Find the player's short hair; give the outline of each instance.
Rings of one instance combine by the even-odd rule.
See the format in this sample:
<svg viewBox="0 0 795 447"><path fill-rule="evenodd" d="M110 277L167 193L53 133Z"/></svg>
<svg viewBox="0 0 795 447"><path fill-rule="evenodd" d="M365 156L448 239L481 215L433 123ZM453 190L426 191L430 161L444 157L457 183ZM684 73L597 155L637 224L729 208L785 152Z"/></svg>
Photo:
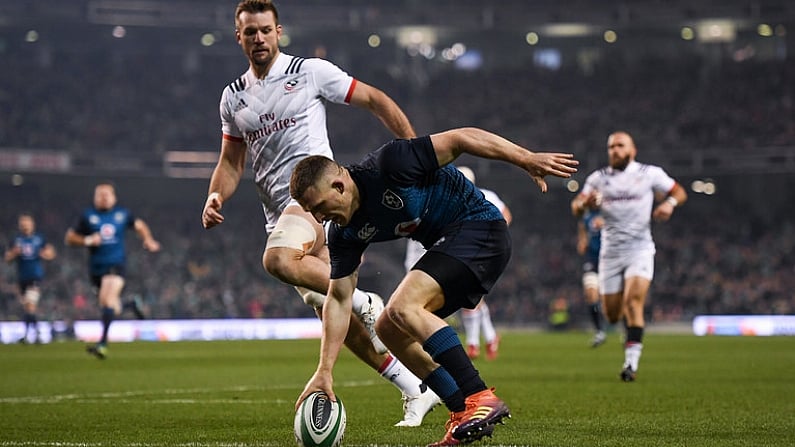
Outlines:
<svg viewBox="0 0 795 447"><path fill-rule="evenodd" d="M259 13L263 13L270 11L274 14L275 24L279 25L279 17L277 9L271 0L242 0L237 5L235 13L235 28L238 29L238 20L241 13L246 12L253 14Z"/></svg>
<svg viewBox="0 0 795 447"><path fill-rule="evenodd" d="M338 164L330 158L320 155L312 155L301 160L295 167L292 173L290 183L290 191L291 197L300 202L300 200L309 188L313 186L322 175L332 167L341 168Z"/></svg>
<svg viewBox="0 0 795 447"><path fill-rule="evenodd" d="M102 180L98 181L95 185L95 189L100 186L109 186L115 191L117 189L115 184L113 181L109 180L105 179L107 180Z"/></svg>

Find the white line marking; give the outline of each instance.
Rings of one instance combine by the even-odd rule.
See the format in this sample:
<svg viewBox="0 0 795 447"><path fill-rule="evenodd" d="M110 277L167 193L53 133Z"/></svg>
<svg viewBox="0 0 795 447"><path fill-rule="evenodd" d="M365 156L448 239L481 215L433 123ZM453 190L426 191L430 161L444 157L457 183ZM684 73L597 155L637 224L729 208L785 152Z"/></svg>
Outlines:
<svg viewBox="0 0 795 447"><path fill-rule="evenodd" d="M0 398L0 403L7 404L51 404L69 401L88 403L96 403L107 401L132 403L137 402L129 398L149 396L200 394L238 392L252 392L272 390L295 389L300 393L303 385L276 385L274 386L238 386L222 388L199 388L131 391L117 392L89 393L82 394L76 393L47 396L28 396L6 397ZM153 401L157 403L227 403L231 404L238 403L246 404L259 403L274 403L278 404L293 403L279 399L274 400L226 399L212 399L206 400L198 398L196 399L162 399ZM384 384L384 381L367 380L365 381L354 381L340 382L339 387L366 387Z"/></svg>

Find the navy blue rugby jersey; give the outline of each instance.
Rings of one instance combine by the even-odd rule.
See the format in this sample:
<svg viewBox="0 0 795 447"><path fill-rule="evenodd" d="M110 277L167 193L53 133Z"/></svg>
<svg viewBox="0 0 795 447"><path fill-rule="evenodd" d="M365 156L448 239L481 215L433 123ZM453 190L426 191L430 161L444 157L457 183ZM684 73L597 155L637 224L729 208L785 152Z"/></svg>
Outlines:
<svg viewBox="0 0 795 447"><path fill-rule="evenodd" d="M125 230L134 227L135 217L127 208L116 206L109 210L100 211L93 207L85 210L74 229L77 233L85 236L97 233L101 236L101 245L89 247L89 264L92 275L98 275L106 266L121 265L126 263Z"/></svg>
<svg viewBox="0 0 795 447"><path fill-rule="evenodd" d="M46 246L47 242L44 236L40 233L34 233L30 235L19 234L15 239L14 245L20 248L20 254L16 259L18 270L18 281L22 282L42 280L44 274L44 269L41 261L40 252Z"/></svg>
<svg viewBox="0 0 795 447"><path fill-rule="evenodd" d="M419 241L427 248L433 245L449 225L467 221L494 221L503 219L501 212L490 202L486 200L482 192L451 164L440 168L429 136L408 140L393 140L365 157L360 163L349 167L352 178L359 190L360 206L345 228L331 222L328 241L331 261L331 279L343 278L353 273L361 262L361 256L370 242L382 242L404 237Z"/></svg>

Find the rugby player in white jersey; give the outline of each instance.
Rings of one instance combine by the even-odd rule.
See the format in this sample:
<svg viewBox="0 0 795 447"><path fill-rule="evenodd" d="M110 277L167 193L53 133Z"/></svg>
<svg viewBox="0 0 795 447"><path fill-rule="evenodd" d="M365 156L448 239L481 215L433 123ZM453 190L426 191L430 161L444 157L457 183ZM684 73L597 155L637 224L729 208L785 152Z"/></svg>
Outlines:
<svg viewBox="0 0 795 447"><path fill-rule="evenodd" d="M642 349L642 342L645 323L643 312L646 296L653 278L655 246L650 229L651 217L658 221L668 221L676 207L688 200L684 189L660 167L635 162L637 151L633 139L627 132L619 131L609 135L607 145L609 166L596 171L589 175L578 197L571 202L572 212L579 218L587 208L600 209L605 222L601 234L601 248L599 258L599 289L606 318L611 323L615 323L623 316L626 324L625 359L620 376L626 382L635 380ZM655 206L655 194L663 196L663 200Z"/></svg>
<svg viewBox="0 0 795 447"><path fill-rule="evenodd" d="M278 45L282 29L275 6L268 0L244 0L239 3L235 13L236 39L249 61L250 69L223 90L220 105L222 140L220 156L211 178L202 218L203 226L208 229L223 223L222 206L235 192L244 171L247 155L251 158L255 181L266 219L267 242L263 258L263 267L276 278L295 287L307 304L321 311L329 285L330 267L323 227L289 197L289 183L293 166L309 155L333 156L326 129L325 101L341 104L352 104L370 111L398 138L415 137L414 129L400 107L383 92L352 77L330 62L316 58L307 59L282 53ZM373 326L384 302L375 294L357 290L354 295L353 317L345 343L352 352L402 391L404 402L404 418L396 426L419 426L426 413L441 401L438 397L386 350L375 334Z"/></svg>

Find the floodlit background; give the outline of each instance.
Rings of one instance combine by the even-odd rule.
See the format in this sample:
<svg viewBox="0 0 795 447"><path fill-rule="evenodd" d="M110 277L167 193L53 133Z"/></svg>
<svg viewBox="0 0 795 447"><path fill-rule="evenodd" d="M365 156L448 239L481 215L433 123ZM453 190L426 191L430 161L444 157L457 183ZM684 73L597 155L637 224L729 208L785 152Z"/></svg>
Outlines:
<svg viewBox="0 0 795 447"><path fill-rule="evenodd" d="M474 168L479 185L496 191L513 211L514 254L508 269L490 297L492 315L501 326L545 327L552 299L564 298L573 328L589 326L580 284L581 262L575 251L576 224L568 204L590 172L606 164L606 137L619 128L634 135L641 161L659 165L686 187L691 198L668 223L653 226L657 246L656 273L647 307L650 324L690 324L697 314L785 315L795 313L795 103L795 4L787 1L432 1L286 1L277 2L285 29L282 50L293 55L327 57L354 76L387 92L403 107L420 134L461 126L477 126L499 133L533 150L572 151L582 163L580 172L568 181L553 179L545 196L519 170L503 164L465 158L460 161ZM235 1L75 0L0 0L0 244L5 248L15 233L17 213L32 210L41 229L59 250L59 258L47 265L41 319L70 321L97 318L96 300L89 287L84 250L62 246L63 234L90 202L95 182L109 178L117 184L120 202L148 222L164 247L160 254L144 254L130 234L132 249L126 295L140 295L155 319L288 318L313 316L292 289L267 276L259 263L265 240L261 213L251 180L243 180L234 198L223 207L228 221L210 232L201 229L200 214L220 143L218 104L222 89L248 68L232 32ZM368 113L332 104L329 108L329 131L338 159L353 162L391 137ZM402 275L402 242L371 247L362 270L361 285L387 297ZM14 265L0 269L0 320L19 320Z"/></svg>

